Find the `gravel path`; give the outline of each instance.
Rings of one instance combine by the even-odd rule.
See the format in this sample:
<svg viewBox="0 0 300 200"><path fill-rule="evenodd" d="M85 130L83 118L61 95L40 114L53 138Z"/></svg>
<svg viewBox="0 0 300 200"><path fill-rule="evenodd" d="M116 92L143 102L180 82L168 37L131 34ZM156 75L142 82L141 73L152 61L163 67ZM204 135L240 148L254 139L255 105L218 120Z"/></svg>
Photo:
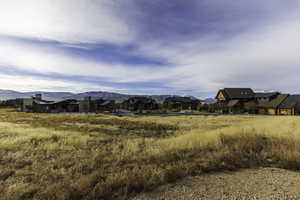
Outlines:
<svg viewBox="0 0 300 200"><path fill-rule="evenodd" d="M259 200L300 200L300 172L296 172L274 168L260 168L258 169L242 170L238 172L217 173L194 177L188 177L176 183L163 186L150 193L142 194L131 199L132 200Z"/></svg>

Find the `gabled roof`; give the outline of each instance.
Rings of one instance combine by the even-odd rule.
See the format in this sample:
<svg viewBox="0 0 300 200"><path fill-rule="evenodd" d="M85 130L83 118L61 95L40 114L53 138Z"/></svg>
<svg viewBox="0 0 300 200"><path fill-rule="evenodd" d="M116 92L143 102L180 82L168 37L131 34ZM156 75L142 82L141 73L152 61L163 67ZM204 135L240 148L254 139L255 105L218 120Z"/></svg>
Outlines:
<svg viewBox="0 0 300 200"><path fill-rule="evenodd" d="M44 105L48 105L63 104L79 104L79 101L75 99L64 99L66 100L56 101L57 102L51 101L45 101L35 100L33 101L37 104Z"/></svg>
<svg viewBox="0 0 300 200"><path fill-rule="evenodd" d="M278 107L281 109L290 109L294 107L298 104L300 104L300 95L298 94L296 95L291 95L283 101L281 105Z"/></svg>
<svg viewBox="0 0 300 200"><path fill-rule="evenodd" d="M32 99L34 103L39 104L50 104L54 102L54 101L38 100Z"/></svg>
<svg viewBox="0 0 300 200"><path fill-rule="evenodd" d="M250 88L225 88L221 90L220 90L217 95L217 97L219 93L222 92L226 99L247 99L254 98L255 95L252 89Z"/></svg>
<svg viewBox="0 0 300 200"><path fill-rule="evenodd" d="M101 104L99 105L103 106L115 104L115 101L111 100L107 100L105 101Z"/></svg>
<svg viewBox="0 0 300 200"><path fill-rule="evenodd" d="M229 107L233 107L239 103L239 100L230 100L227 105Z"/></svg>
<svg viewBox="0 0 300 200"><path fill-rule="evenodd" d="M262 108L277 108L285 99L286 101L286 98L290 95L286 94L279 94L278 96L270 101L262 102L259 103L257 107Z"/></svg>
<svg viewBox="0 0 300 200"><path fill-rule="evenodd" d="M278 92L271 92L267 93L255 93L255 98L268 98L281 94Z"/></svg>

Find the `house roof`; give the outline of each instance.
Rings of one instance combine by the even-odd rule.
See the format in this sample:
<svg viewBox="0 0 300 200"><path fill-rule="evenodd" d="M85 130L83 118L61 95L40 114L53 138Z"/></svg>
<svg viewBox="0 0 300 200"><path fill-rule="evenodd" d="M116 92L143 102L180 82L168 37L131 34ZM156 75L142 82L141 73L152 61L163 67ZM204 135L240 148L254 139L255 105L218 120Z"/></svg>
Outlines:
<svg viewBox="0 0 300 200"><path fill-rule="evenodd" d="M62 103L71 104L79 104L79 101L75 99L67 99L59 101L52 103L55 104L64 104Z"/></svg>
<svg viewBox="0 0 300 200"><path fill-rule="evenodd" d="M230 100L227 105L229 107L233 107L239 103L239 100Z"/></svg>
<svg viewBox="0 0 300 200"><path fill-rule="evenodd" d="M255 93L255 98L267 98L275 96L281 93L277 92L270 92L268 93Z"/></svg>
<svg viewBox="0 0 300 200"><path fill-rule="evenodd" d="M111 104L115 104L115 101L111 100L107 100L105 101L100 105L103 106L110 105Z"/></svg>
<svg viewBox="0 0 300 200"><path fill-rule="evenodd" d="M171 101L175 102L173 101L177 102L190 103L194 101L197 101L195 100L194 100L189 97L168 97L170 98L166 98L165 102Z"/></svg>
<svg viewBox="0 0 300 200"><path fill-rule="evenodd" d="M247 99L252 98L254 97L254 93L252 89L250 88L225 88L221 90L217 93L223 92L223 93L225 97L225 98L230 99Z"/></svg>
<svg viewBox="0 0 300 200"><path fill-rule="evenodd" d="M155 103L157 102L153 99L148 97L132 97L127 100L123 102L134 104L137 103L147 104L151 103Z"/></svg>
<svg viewBox="0 0 300 200"><path fill-rule="evenodd" d="M258 105L258 107L263 108L276 108L290 95L286 94L280 94L275 98L270 101L262 102L261 101Z"/></svg>
<svg viewBox="0 0 300 200"><path fill-rule="evenodd" d="M75 99L65 99L67 100L55 101L57 102L45 101L35 100L33 101L37 104L44 105L48 105L63 104L63 103L70 104L79 104L79 101Z"/></svg>
<svg viewBox="0 0 300 200"><path fill-rule="evenodd" d="M281 109L290 109L294 107L298 104L300 104L300 95L298 94L296 95L291 95L283 101L281 105L278 107Z"/></svg>
<svg viewBox="0 0 300 200"><path fill-rule="evenodd" d="M33 99L32 99L34 103L39 104L50 104L55 102L53 101L39 100Z"/></svg>

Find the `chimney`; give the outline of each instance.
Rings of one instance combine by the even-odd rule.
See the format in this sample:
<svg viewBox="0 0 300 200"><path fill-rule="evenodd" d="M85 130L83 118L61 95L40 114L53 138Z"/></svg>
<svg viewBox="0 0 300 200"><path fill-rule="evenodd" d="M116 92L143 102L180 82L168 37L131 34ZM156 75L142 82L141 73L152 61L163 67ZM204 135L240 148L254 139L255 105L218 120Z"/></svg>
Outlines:
<svg viewBox="0 0 300 200"><path fill-rule="evenodd" d="M35 99L41 101L42 99L42 94L36 94L35 97Z"/></svg>
<svg viewBox="0 0 300 200"><path fill-rule="evenodd" d="M84 100L87 101L91 101L92 97L91 99L91 96L88 96L84 97Z"/></svg>

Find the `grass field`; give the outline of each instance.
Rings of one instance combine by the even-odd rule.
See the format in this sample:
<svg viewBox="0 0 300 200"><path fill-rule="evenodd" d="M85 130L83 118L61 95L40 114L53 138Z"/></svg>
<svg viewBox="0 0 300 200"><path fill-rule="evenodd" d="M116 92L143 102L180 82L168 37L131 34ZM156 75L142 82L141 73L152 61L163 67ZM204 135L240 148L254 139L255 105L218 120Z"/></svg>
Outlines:
<svg viewBox="0 0 300 200"><path fill-rule="evenodd" d="M19 113L12 110L1 109L0 117L0 199L39 199L43 200L48 199L58 200L71 199L125 199L130 196L143 191L148 191L160 185L174 181L188 175L195 175L213 171L232 170L262 166L268 166L300 170L300 117L244 116L199 116L153 117L117 117L105 115L67 115Z"/></svg>

